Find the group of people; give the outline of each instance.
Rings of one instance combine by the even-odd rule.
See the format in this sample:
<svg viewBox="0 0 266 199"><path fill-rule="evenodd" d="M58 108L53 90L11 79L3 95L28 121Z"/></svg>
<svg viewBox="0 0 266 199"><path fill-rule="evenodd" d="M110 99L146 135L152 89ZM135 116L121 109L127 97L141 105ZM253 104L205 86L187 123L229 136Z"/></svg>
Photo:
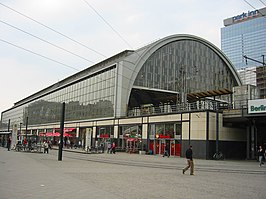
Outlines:
<svg viewBox="0 0 266 199"><path fill-rule="evenodd" d="M184 169L183 167L182 173L185 174L185 173L190 167L190 175L194 175L194 168L193 155L192 146L190 145L185 154L187 161L187 165ZM259 166L261 167L265 163L262 161L266 159L266 150L261 147L263 146L260 145L257 152L258 154ZM116 146L115 142L111 143L108 143L107 149L107 153L114 154L116 153ZM168 143L165 144L165 145L163 157L165 156L169 157L170 155L170 147ZM44 151L44 153L49 153L49 143L46 139L43 143ZM8 137L7 144L8 151L10 150L11 142L11 137ZM27 138L25 138L22 143L24 147L25 146L31 144L31 139L28 144L26 139Z"/></svg>
<svg viewBox="0 0 266 199"><path fill-rule="evenodd" d="M18 140L18 143L17 141L16 147L18 151L22 150L27 151L32 151L36 149L37 149L37 143L35 139L32 140L31 138L29 139L25 138L21 141L22 140ZM48 150L51 149L51 145L50 141L46 140L44 140L39 146L39 147L43 147L44 151L44 153L48 153ZM9 147L8 148L9 150Z"/></svg>
<svg viewBox="0 0 266 199"><path fill-rule="evenodd" d="M108 143L107 148L107 153L113 154L111 153L115 154L116 152L116 145L114 141L111 145L111 143Z"/></svg>
<svg viewBox="0 0 266 199"><path fill-rule="evenodd" d="M5 145L5 143L7 148L9 152L11 148L12 139L11 141L11 136L9 136L5 139L6 138L1 138L0 143L4 148Z"/></svg>

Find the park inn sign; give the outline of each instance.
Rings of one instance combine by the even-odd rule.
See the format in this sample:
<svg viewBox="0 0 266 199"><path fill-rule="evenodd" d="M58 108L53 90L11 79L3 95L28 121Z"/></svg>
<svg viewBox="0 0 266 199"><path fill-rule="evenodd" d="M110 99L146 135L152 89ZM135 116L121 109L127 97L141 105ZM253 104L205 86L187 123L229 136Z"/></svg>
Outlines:
<svg viewBox="0 0 266 199"><path fill-rule="evenodd" d="M266 99L260 99L256 100L248 100L248 114L259 113L266 113Z"/></svg>
<svg viewBox="0 0 266 199"><path fill-rule="evenodd" d="M246 19L258 16L259 12L259 10L255 10L253 11L248 11L247 13L243 12L242 14L235 16L231 19L233 19L233 22L244 20L246 20Z"/></svg>

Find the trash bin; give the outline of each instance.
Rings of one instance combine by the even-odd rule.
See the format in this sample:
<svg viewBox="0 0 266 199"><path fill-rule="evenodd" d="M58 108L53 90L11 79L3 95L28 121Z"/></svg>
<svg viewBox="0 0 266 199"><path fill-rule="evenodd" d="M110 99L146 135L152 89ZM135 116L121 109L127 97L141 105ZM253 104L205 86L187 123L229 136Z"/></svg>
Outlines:
<svg viewBox="0 0 266 199"><path fill-rule="evenodd" d="M141 155L145 155L146 153L146 151L139 151L140 156Z"/></svg>

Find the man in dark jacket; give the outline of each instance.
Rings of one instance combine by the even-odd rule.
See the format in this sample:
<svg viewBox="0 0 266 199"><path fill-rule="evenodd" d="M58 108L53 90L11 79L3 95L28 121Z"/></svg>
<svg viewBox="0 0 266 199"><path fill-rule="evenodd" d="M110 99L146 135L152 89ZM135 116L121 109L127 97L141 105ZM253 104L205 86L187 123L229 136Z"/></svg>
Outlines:
<svg viewBox="0 0 266 199"><path fill-rule="evenodd" d="M11 137L8 137L7 144L8 151L10 151L11 143Z"/></svg>
<svg viewBox="0 0 266 199"><path fill-rule="evenodd" d="M191 146L186 150L186 154L187 164L188 164L183 170L183 174L185 174L185 173L190 167L190 175L194 175L194 170L193 155L192 146Z"/></svg>
<svg viewBox="0 0 266 199"><path fill-rule="evenodd" d="M169 158L170 154L169 151L170 153L170 148L169 143L166 143L165 146L165 148L164 152L163 157L166 156Z"/></svg>

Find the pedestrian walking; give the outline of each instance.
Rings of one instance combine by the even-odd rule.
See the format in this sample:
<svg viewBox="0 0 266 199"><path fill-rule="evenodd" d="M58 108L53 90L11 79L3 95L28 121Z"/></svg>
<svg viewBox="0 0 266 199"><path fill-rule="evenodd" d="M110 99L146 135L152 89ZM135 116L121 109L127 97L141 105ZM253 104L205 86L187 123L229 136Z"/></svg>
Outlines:
<svg viewBox="0 0 266 199"><path fill-rule="evenodd" d="M107 153L111 153L112 144L109 142L108 141L107 148Z"/></svg>
<svg viewBox="0 0 266 199"><path fill-rule="evenodd" d="M11 143L11 137L8 137L7 144L8 151L10 151Z"/></svg>
<svg viewBox="0 0 266 199"><path fill-rule="evenodd" d="M24 152L26 150L27 144L27 140L28 139L24 138L23 142L23 146Z"/></svg>
<svg viewBox="0 0 266 199"><path fill-rule="evenodd" d="M258 153L259 163L260 168L262 164L263 165L264 164L263 161L264 152L261 145L260 147L259 145Z"/></svg>
<svg viewBox="0 0 266 199"><path fill-rule="evenodd" d="M194 168L193 155L192 146L190 146L186 151L186 155L187 163L188 165L184 168L182 172L183 172L184 175L185 173L190 167L190 175L194 175Z"/></svg>
<svg viewBox="0 0 266 199"><path fill-rule="evenodd" d="M33 150L32 147L32 142L31 137L28 142L28 145L29 151Z"/></svg>
<svg viewBox="0 0 266 199"><path fill-rule="evenodd" d="M116 152L116 147L115 142L113 142L111 150L111 153L115 154Z"/></svg>
<svg viewBox="0 0 266 199"><path fill-rule="evenodd" d="M49 151L49 146L47 141L44 141L44 146L43 144L44 148L44 153L47 153L48 155Z"/></svg>
<svg viewBox="0 0 266 199"><path fill-rule="evenodd" d="M166 156L169 158L170 154L169 152L170 148L169 144L167 142L165 145L163 157Z"/></svg>

